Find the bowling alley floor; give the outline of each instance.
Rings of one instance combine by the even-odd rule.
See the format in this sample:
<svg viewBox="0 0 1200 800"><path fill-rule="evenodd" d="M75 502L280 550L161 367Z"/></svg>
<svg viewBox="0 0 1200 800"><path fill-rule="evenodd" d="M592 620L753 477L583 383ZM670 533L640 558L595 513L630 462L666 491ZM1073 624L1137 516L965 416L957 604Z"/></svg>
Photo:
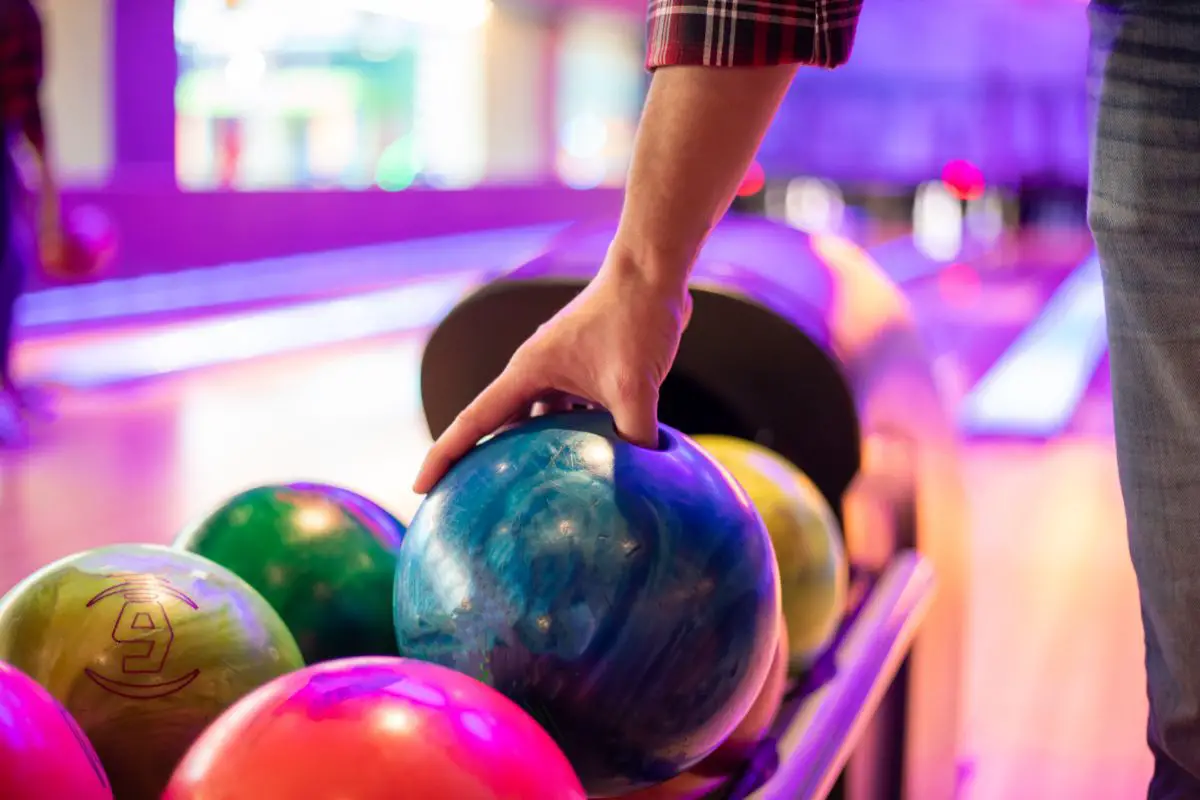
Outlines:
<svg viewBox="0 0 1200 800"><path fill-rule="evenodd" d="M368 306L314 305L305 313L301 299L266 310L108 321L39 332L25 343L19 358L26 373L59 384L56 421L35 424L29 448L0 453L0 592L48 561L82 549L121 541L168 542L180 527L230 494L251 484L301 479L333 482L363 492L407 518L419 502L407 489L428 444L418 404L417 370L425 324L479 275L458 271L400 286L407 295L423 293L407 324L369 324ZM1054 433L1034 436L992 431L966 437L962 449L973 514L973 588L961 797L976 800L1125 800L1139 796L1150 766L1142 744L1145 708L1136 594L1127 554L1108 417L1106 363L1101 356ZM1077 236L1069 242L1027 241L913 282L909 291L948 395L962 407L971 406L1000 365L1089 254ZM292 336L293 347L268 347L266 341ZM317 336L317 328L342 331L340 335ZM396 295L379 299L396 308ZM207 357L224 346L226 357Z"/></svg>

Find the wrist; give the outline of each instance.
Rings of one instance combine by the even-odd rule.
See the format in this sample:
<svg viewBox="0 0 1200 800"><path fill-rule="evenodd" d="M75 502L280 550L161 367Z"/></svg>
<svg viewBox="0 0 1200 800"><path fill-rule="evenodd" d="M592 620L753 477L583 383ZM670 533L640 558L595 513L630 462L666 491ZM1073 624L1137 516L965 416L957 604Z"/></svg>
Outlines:
<svg viewBox="0 0 1200 800"><path fill-rule="evenodd" d="M697 253L697 249L679 246L666 246L619 231L609 249L603 270L620 278L635 280L657 293L670 294L686 293L688 281Z"/></svg>

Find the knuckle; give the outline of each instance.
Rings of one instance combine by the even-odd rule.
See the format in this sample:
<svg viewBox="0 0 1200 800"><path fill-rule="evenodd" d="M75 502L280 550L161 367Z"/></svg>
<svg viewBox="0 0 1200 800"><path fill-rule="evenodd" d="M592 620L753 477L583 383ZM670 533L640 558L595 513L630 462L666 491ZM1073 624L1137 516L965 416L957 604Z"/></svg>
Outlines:
<svg viewBox="0 0 1200 800"><path fill-rule="evenodd" d="M512 376L523 378L538 371L545 360L539 348L528 343L518 348L511 357L507 365L505 372Z"/></svg>

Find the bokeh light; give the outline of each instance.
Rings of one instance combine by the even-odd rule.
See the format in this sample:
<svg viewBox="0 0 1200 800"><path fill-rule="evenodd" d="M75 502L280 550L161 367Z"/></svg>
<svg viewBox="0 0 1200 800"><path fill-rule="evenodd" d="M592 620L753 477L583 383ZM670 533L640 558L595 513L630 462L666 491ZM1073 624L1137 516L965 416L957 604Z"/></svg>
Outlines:
<svg viewBox="0 0 1200 800"><path fill-rule="evenodd" d="M975 165L965 160L958 159L948 162L943 169L942 176L942 181L953 196L960 200L967 201L975 200L981 197L986 187L986 183L982 170Z"/></svg>
<svg viewBox="0 0 1200 800"><path fill-rule="evenodd" d="M766 183L766 175L763 167L758 161L754 161L749 167L737 192L737 196L742 197L750 197L759 194L763 189Z"/></svg>

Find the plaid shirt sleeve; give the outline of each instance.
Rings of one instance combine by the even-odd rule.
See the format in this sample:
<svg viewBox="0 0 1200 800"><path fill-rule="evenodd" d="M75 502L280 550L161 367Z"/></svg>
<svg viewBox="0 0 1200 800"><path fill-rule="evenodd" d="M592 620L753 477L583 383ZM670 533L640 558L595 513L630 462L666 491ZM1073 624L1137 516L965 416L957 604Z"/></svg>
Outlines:
<svg viewBox="0 0 1200 800"><path fill-rule="evenodd" d="M0 0L0 122L6 133L22 133L40 153L44 151L45 139L39 96L44 64L43 33L39 17L28 0Z"/></svg>
<svg viewBox="0 0 1200 800"><path fill-rule="evenodd" d="M833 68L846 62L851 52L862 0L649 0L647 67L652 70L666 66L703 66L726 67L770 66L787 63Z"/></svg>

